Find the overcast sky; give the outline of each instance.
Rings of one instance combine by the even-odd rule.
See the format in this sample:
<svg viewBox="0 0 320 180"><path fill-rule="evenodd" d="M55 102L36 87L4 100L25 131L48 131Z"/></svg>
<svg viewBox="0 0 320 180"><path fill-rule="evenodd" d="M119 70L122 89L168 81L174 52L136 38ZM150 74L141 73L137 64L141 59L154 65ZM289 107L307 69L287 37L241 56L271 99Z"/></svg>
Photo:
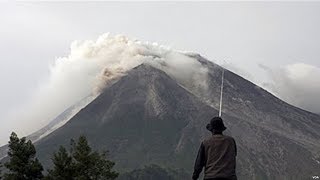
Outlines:
<svg viewBox="0 0 320 180"><path fill-rule="evenodd" d="M0 100L0 133L0 145L7 137L9 132L18 128L10 123L8 117L26 106L32 101L33 94L49 78L49 66L53 64L57 57L68 56L71 42L75 40L94 40L103 33L122 34L145 41L157 42L179 50L193 51L238 73L252 81L264 87L271 92L292 104L314 112L320 112L320 34L320 3L316 2L301 3L277 2L266 3L262 2L228 2L176 3L126 2L113 3L109 2L89 3L37 3L21 2L15 3L1 2L0 7Z"/></svg>

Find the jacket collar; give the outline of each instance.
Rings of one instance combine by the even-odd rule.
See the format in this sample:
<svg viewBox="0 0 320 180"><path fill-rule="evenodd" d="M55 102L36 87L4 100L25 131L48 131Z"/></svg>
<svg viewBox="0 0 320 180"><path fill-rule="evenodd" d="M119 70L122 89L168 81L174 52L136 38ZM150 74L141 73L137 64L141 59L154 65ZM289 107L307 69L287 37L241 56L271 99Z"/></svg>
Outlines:
<svg viewBox="0 0 320 180"><path fill-rule="evenodd" d="M223 135L222 132L213 132L212 135Z"/></svg>

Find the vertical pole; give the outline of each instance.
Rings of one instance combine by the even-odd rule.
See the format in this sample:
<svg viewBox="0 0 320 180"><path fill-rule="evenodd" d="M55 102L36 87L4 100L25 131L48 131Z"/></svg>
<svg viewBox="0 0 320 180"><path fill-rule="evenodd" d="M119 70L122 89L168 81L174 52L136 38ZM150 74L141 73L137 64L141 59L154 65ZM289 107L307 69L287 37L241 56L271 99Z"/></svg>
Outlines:
<svg viewBox="0 0 320 180"><path fill-rule="evenodd" d="M219 116L220 118L222 115L222 103L223 93L224 79L224 69L222 69L222 77L221 88L220 101Z"/></svg>

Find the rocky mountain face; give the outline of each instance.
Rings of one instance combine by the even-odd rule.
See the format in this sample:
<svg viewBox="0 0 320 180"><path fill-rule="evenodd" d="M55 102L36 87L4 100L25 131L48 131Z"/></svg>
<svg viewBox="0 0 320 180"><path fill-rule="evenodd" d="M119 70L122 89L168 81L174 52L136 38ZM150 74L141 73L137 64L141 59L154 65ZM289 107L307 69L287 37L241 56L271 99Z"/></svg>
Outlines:
<svg viewBox="0 0 320 180"><path fill-rule="evenodd" d="M110 158L116 162L116 168L122 172L142 168L146 165L155 164L174 169L184 168L191 175L198 148L202 140L210 136L205 127L212 117L218 115L221 77L222 68L198 55L189 55L198 60L209 71L205 81L206 87L201 87L196 84L178 81L164 72L147 64L143 64L129 71L127 75L123 77L111 86L105 89L103 93L81 110L64 125L36 143L37 152L41 161L46 167L51 166L50 158L53 152L61 145L69 146L70 138L76 138L80 135L86 135L93 148L103 150L109 150ZM287 104L261 88L237 75L225 69L224 103L222 116L228 129L224 133L234 137L238 145L237 171L239 179L309 179L314 175L319 175L320 169L320 116L300 109Z"/></svg>
<svg viewBox="0 0 320 180"><path fill-rule="evenodd" d="M111 155L119 168L129 170L133 168L142 167L146 164L151 163L164 164L170 166L174 166L177 164L184 165L186 160L192 164L194 154L189 154L187 160L182 153L188 146L193 153L197 150L200 137L195 133L193 138L185 142L184 131L195 128L190 124L199 119L205 120L201 126L217 112L209 106L203 103L196 97L178 84L165 73L148 65L141 65L134 69L112 86L107 89L91 103L74 116L70 121L60 128L41 140L37 145L39 155L44 161L49 160L50 152L59 144L68 145L70 138L75 138L81 134L85 134L92 146L96 148L109 150ZM177 159L171 162L168 159Z"/></svg>
<svg viewBox="0 0 320 180"><path fill-rule="evenodd" d="M157 165L152 165L152 164L140 169L136 169L132 171L125 173L120 174L120 176L116 179L119 180L151 180L149 179L156 180L168 180L185 179L190 179L190 175L186 173L182 170L178 170L166 169L161 167Z"/></svg>

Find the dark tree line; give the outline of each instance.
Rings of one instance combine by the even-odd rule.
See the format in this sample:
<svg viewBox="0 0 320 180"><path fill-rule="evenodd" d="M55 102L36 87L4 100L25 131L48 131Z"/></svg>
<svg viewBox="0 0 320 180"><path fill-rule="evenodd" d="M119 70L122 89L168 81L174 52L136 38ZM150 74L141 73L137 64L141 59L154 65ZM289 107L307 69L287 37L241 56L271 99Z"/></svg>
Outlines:
<svg viewBox="0 0 320 180"><path fill-rule="evenodd" d="M54 153L52 158L53 165L53 169L48 170L47 176L43 174L43 167L37 158L35 157L36 153L35 147L30 140L27 141L25 137L20 139L18 137L15 133L12 133L10 137L8 155L9 161L4 164L5 171L2 177L1 174L1 163L0 166L0 179L7 180L98 180L102 179L107 180L112 180L118 178L118 173L112 170L115 164L115 163L107 159L107 153L105 152L100 153L96 151L93 151L89 145L85 136L80 136L77 142L71 139L71 147L68 152L65 147L61 146L58 151Z"/></svg>
<svg viewBox="0 0 320 180"><path fill-rule="evenodd" d="M28 141L27 142L25 137L20 139L18 137L15 133L12 133L10 137L9 146L8 156L10 160L4 164L5 168L9 171L4 173L3 179L6 180L33 180L42 179L43 177L43 173L42 175L43 168L37 158L35 158L36 151L34 146L30 140Z"/></svg>
<svg viewBox="0 0 320 180"><path fill-rule="evenodd" d="M136 169L122 174L121 176L113 170L115 163L107 159L107 153L105 152L100 153L91 149L85 136L80 136L77 141L71 140L71 145L68 151L65 147L61 146L57 152L54 152L51 158L53 165L52 169L49 169L45 175L44 170L42 165L36 157L36 149L30 140L27 141L25 137L20 139L15 133L12 133L9 140L8 162L1 164L0 162L0 180L102 180L113 180L117 178L120 180L162 180L189 179L189 175L182 169L175 170L168 168L164 168L153 164L140 169ZM1 170L3 170L3 176Z"/></svg>

